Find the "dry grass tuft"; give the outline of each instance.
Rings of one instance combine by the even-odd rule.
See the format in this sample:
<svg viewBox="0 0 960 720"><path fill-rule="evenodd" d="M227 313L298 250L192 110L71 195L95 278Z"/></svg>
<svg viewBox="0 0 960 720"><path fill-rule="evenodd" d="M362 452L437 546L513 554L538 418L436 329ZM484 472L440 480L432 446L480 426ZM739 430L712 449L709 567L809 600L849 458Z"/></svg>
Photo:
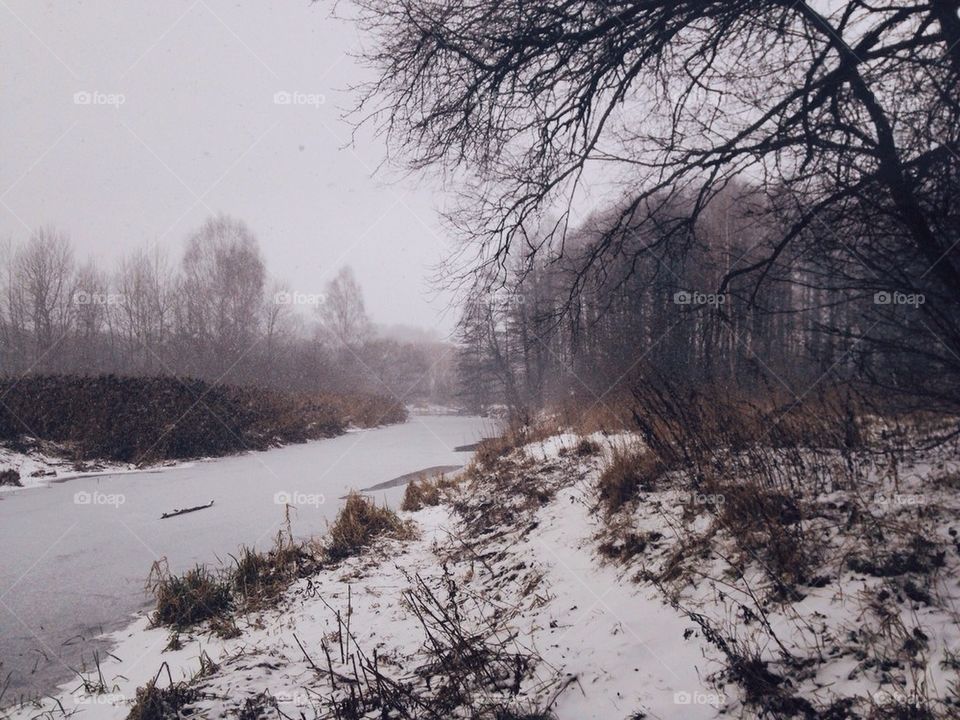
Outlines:
<svg viewBox="0 0 960 720"><path fill-rule="evenodd" d="M232 610L248 611L259 607L274 600L294 581L315 571L319 564L316 549L311 543L294 542L288 531L278 533L273 547L264 553L243 546L237 555L232 557L235 566L213 570L200 565L179 576L171 574L165 561L154 562L148 581L148 588L156 598L156 610L153 617L154 624L168 626L180 630L210 620L210 630L222 637L237 635L235 623L227 617Z"/></svg>
<svg viewBox="0 0 960 720"><path fill-rule="evenodd" d="M601 473L598 486L601 499L609 513L615 512L633 499L641 491L653 491L657 477L661 474L661 466L657 458L652 453L618 449L614 453L611 462Z"/></svg>
<svg viewBox="0 0 960 720"><path fill-rule="evenodd" d="M181 712L184 707L200 699L200 692L184 683L176 683L164 688L158 688L155 680L137 689L135 702L127 716L127 720L164 720L182 717Z"/></svg>
<svg viewBox="0 0 960 720"><path fill-rule="evenodd" d="M330 529L324 552L328 560L337 561L357 554L380 536L389 535L400 538L410 538L413 533L413 525L406 523L392 510L386 507L379 507L369 499L356 491L352 491L347 497L345 505L340 511Z"/></svg>
<svg viewBox="0 0 960 720"><path fill-rule="evenodd" d="M512 441L506 434L499 437L485 439L479 442L475 451L473 462L480 468L489 469L493 468L500 459L508 454L515 446Z"/></svg>
<svg viewBox="0 0 960 720"><path fill-rule="evenodd" d="M457 481L441 473L431 478L423 476L416 478L407 484L401 506L402 511L414 512L428 506L437 506L442 502L444 491L451 489L457 485Z"/></svg>
<svg viewBox="0 0 960 720"><path fill-rule="evenodd" d="M235 565L229 574L229 582L232 589L236 594L244 598L247 607L254 607L274 599L295 580L311 573L316 569L318 562L314 548L308 543L295 542L287 529L287 533L279 532L273 546L269 551L262 553L243 546L237 556L232 556Z"/></svg>
<svg viewBox="0 0 960 720"><path fill-rule="evenodd" d="M598 443L587 437L581 437L575 446L571 448L563 448L559 451L561 456L573 456L581 458L589 457L595 455L600 452L601 447Z"/></svg>
<svg viewBox="0 0 960 720"><path fill-rule="evenodd" d="M157 561L152 566L147 584L156 599L156 608L153 618L154 625L165 625L180 629L220 616L233 607L233 600L229 585L207 568L199 565L189 570L182 575L175 575L170 573L165 561Z"/></svg>
<svg viewBox="0 0 960 720"><path fill-rule="evenodd" d="M435 506L439 504L441 500L441 494L439 486L426 478L417 479L415 478L408 483L405 490L401 505L401 510L410 512L414 512L428 506Z"/></svg>

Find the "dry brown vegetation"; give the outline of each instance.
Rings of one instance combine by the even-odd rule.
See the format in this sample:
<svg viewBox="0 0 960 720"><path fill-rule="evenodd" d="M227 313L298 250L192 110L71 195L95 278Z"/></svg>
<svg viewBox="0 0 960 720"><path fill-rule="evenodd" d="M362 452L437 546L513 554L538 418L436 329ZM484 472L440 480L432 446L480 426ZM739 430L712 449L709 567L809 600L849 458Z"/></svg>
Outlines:
<svg viewBox="0 0 960 720"><path fill-rule="evenodd" d="M392 509L375 505L371 500L357 492L351 492L331 526L325 539L294 540L288 519L286 529L278 533L272 547L263 552L243 546L232 559L232 564L218 569L197 566L180 575L171 572L165 560L155 562L148 577L147 588L154 595L156 606L152 619L154 624L180 630L208 621L211 631L222 637L232 637L239 633L231 613L251 611L273 603L297 579L309 576L330 563L358 554L383 535L405 540L414 536L414 524L402 521Z"/></svg>
<svg viewBox="0 0 960 720"><path fill-rule="evenodd" d="M741 686L745 705L768 717L933 718L950 717L950 691L939 698L924 694L925 682L895 681L896 701L838 697L823 704L796 691L809 669L839 656L858 660L851 677L884 684L906 673L923 676L927 644L924 629L901 620L911 607L937 607L937 577L947 563L944 537L937 537L936 525L951 516L944 508L923 503L888 514L874 499L878 489L895 492L901 487L901 467L909 464L917 447L935 445L955 433L955 420L917 412L894 414L881 403L833 386L797 402L771 393L763 398L741 397L711 386L678 389L668 383L635 382L633 424L642 440L643 451L616 450L598 475L596 490L605 513L604 530L598 534L599 554L630 569L637 581L654 583L699 629L700 634L727 658L720 680ZM795 605L816 589L835 585L841 595L851 571L876 588L858 601L858 620L854 628L827 627ZM773 628L774 613L788 616L812 642L811 647L786 646L784 626ZM957 486L955 470L933 474L932 486L949 490ZM689 599L703 583L716 588L714 603Z"/></svg>
<svg viewBox="0 0 960 720"><path fill-rule="evenodd" d="M330 528L324 550L327 560L336 561L357 554L379 537L385 535L389 535L399 538L409 538L413 533L412 525L401 520L397 514L389 508L377 506L372 500L353 490L347 497L344 505Z"/></svg>
<svg viewBox="0 0 960 720"><path fill-rule="evenodd" d="M368 426L403 421L407 414L402 405L386 398L365 395L291 394L257 388L213 385L196 379L167 377L68 376L31 376L0 381L4 403L0 410L0 439L15 442L26 435L63 444L76 461L98 459L140 463L168 459L223 455L250 449L263 449L280 443L297 442L340 435L349 424Z"/></svg>
<svg viewBox="0 0 960 720"><path fill-rule="evenodd" d="M428 506L436 506L440 504L446 491L456 486L458 482L442 473L434 477L423 477L415 478L407 484L401 504L401 510L405 511L414 512Z"/></svg>
<svg viewBox="0 0 960 720"><path fill-rule="evenodd" d="M127 720L165 720L172 718L180 717L180 711L186 706L200 698L200 692L185 683L175 683L165 687L158 687L155 681L137 689L134 705L127 716Z"/></svg>
<svg viewBox="0 0 960 720"><path fill-rule="evenodd" d="M193 714L188 710L188 706L202 698L204 694L194 685L196 681L217 671L218 667L205 652L201 652L199 669L190 679L175 681L167 663L163 663L155 676L144 686L137 689L133 705L127 716L127 720L168 720L172 718L188 717ZM161 687L160 683L162 675L166 675L166 684Z"/></svg>
<svg viewBox="0 0 960 720"><path fill-rule="evenodd" d="M656 479L662 471L660 463L651 453L644 451L616 449L609 463L601 473L598 486L600 498L609 512L614 512L633 499L642 491L649 492L655 488Z"/></svg>
<svg viewBox="0 0 960 720"><path fill-rule="evenodd" d="M165 563L157 561L151 570L148 586L154 595L156 602L156 608L153 617L153 624L182 629L221 615L227 612L233 607L234 601L228 584L224 582L218 574L203 566L197 566L180 575L171 574Z"/></svg>
<svg viewBox="0 0 960 720"><path fill-rule="evenodd" d="M477 720L555 720L549 707L538 707L532 700L520 698L523 685L528 696L532 685L541 692L556 685L559 679L549 676L536 687L538 666L543 663L537 652L520 644L508 629L517 612L482 597L467 605L460 600L465 591L452 575L428 581L419 576L407 577L410 587L403 596L404 606L416 617L424 637L421 654L406 672L385 663L375 649L362 648L350 628L351 607L336 612L337 630L331 633L333 648L323 644L318 655L321 665L313 661L304 647L303 652L320 677L333 675L332 657L342 657L342 669L324 703L335 720L362 720L370 717L424 719L467 717Z"/></svg>
<svg viewBox="0 0 960 720"><path fill-rule="evenodd" d="M583 458L599 453L602 447L595 441L587 437L581 437L573 448L562 447L559 452L561 456L572 455Z"/></svg>

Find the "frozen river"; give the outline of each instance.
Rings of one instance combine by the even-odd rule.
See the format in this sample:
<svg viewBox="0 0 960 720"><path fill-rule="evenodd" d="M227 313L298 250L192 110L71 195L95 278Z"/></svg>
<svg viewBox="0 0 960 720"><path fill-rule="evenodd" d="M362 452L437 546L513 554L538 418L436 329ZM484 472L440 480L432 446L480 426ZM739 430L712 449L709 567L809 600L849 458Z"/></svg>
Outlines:
<svg viewBox="0 0 960 720"><path fill-rule="evenodd" d="M453 449L493 433L492 421L475 417L413 416L408 423L283 448L208 461L155 472L82 478L0 495L0 689L11 672L4 705L22 694L48 692L71 675L71 669L92 658L95 635L121 626L149 603L142 586L153 561L164 556L176 572L198 562L218 562L242 544L266 546L283 524L283 499L299 503L292 524L295 535L322 534L342 503L339 498L351 488L363 488L431 466L464 464L470 455ZM212 500L214 506L196 513L160 520L161 512L203 504ZM403 487L377 492L376 497L397 507Z"/></svg>

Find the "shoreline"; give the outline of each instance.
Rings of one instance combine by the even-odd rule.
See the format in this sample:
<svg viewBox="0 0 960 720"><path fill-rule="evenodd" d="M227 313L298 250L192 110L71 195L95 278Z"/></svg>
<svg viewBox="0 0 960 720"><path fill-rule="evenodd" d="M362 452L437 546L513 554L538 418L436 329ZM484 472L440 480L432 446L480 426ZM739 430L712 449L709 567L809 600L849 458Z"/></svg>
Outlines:
<svg viewBox="0 0 960 720"><path fill-rule="evenodd" d="M409 466L428 468L461 462L462 455L438 450L434 433L439 433L448 449L481 432L477 418L427 417L431 430L421 430L421 423L412 422L351 430L349 436L297 443L182 464L183 474L159 475L173 466L133 469L102 468L94 472L71 472L60 465L61 477L38 478L52 495L23 492L0 496L0 505L11 519L21 506L34 518L50 516L43 508L67 504L74 518L90 525L90 533L78 528L64 543L57 538L71 531L72 522L58 528L44 521L43 542L59 545L59 552L34 557L43 547L32 553L28 525L20 521L6 527L20 539L15 545L23 562L12 564L10 583L21 573L32 573L7 600L25 623L16 624L14 615L4 619L3 675L12 670L15 676L4 705L21 696L53 692L62 682L76 679L57 658L62 656L68 666L90 665L92 647L104 658L112 640L98 630L123 630L147 600L139 596L129 603L118 581L121 572L127 578L144 578L155 555L190 562L190 542L216 543L215 554L199 554L196 560L213 564L257 537L271 524L282 524L283 509L275 509L277 491L306 493L309 498L327 496L327 507L308 505L298 508L294 528L296 535L322 537L342 502L334 499L348 489L346 478L356 477L358 487L397 477ZM78 580L87 597L109 591L108 605L59 601L50 606L40 602L38 615L32 615L28 601L51 584L46 578L61 564L57 558L66 553L83 552L80 568L95 567L98 561L89 537L126 536L132 532L145 542L131 542L129 550L110 550L111 568L106 586ZM164 522L156 538L150 527L159 522L160 511L193 504L193 490L206 496L206 487L217 488L215 509ZM101 492L126 494L121 516L113 506L96 507L71 504L70 497L76 489L91 491L107 478L110 486ZM357 462L338 465L345 450L361 441L364 453L355 453ZM377 448L391 448L399 437L408 451L395 459ZM45 649L40 671L36 673L31 653L37 646ZM92 487L66 484L81 475L96 475L79 481ZM75 621L70 619L73 606L85 608ZM58 576L70 580L74 571L66 567ZM72 635L82 635L82 641L60 644ZM160 496L160 501L145 505L142 498ZM136 482L125 475L150 473ZM364 439L354 433L378 429ZM79 532L85 533L75 545L71 539ZM165 490L168 478L178 489ZM236 485L238 471L245 481ZM110 532L115 517L120 523ZM33 569L32 561L44 560Z"/></svg>
<svg viewBox="0 0 960 720"><path fill-rule="evenodd" d="M421 478L432 478L439 475L450 475L463 469L466 465L440 465L438 466L432 466L398 476L392 479L359 490L357 491L362 493L388 489L402 486L407 484L413 480ZM460 451L455 448L455 451Z"/></svg>
<svg viewBox="0 0 960 720"><path fill-rule="evenodd" d="M955 456L929 452L910 461L893 495L871 508L886 521L906 521L920 507L944 555L923 544L906 546L920 564L911 569L843 558L871 558L869 538L839 522L865 488L839 489L811 498L799 522L808 523L810 548L844 551L824 553L816 576L795 582L795 592L755 606L767 566L753 556L738 557L740 535L725 527L709 505L737 502L737 496L701 496L668 481L647 490L613 522L598 503L598 481L616 453L638 446L638 437L561 434L530 442L465 475L434 505L400 515L418 530L405 539L382 537L360 554L319 568L289 585L276 602L225 617L238 633L228 639L211 636L216 626L204 623L179 632L149 626L148 609L124 629L107 636L118 644L101 666L108 690L92 696L70 691L77 681L59 686L65 709L82 708L90 720L122 720L137 700L137 692L166 667L157 691L173 683L193 717L224 717L247 711L319 718L351 688L362 687L366 696L401 686L407 694L375 696L375 702L429 702L450 683L461 689L460 706L523 709L563 720L616 717L686 717L709 720L767 712L764 708L869 707L948 702L952 666L939 662L960 640L950 607L957 601L957 555L949 550L960 502L949 486L929 481L956 466ZM884 635L877 623L892 610L926 652L912 655L930 681L921 700L894 675L874 672L873 656L885 657ZM757 646L774 627L781 646L769 643L756 661L778 684L758 695L729 669L735 647L724 633L744 631ZM510 683L488 686L461 665L444 665L443 637L468 638L487 670L510 666ZM19 720L56 707L48 704L6 711ZM874 475L862 481L878 492L886 492L891 479ZM758 611L764 621L730 625L732 616ZM888 605L878 616L867 613L877 597ZM364 680L374 670L387 684ZM178 649L161 649L175 635ZM907 589L891 596L894 581ZM701 555L713 544L717 555ZM341 620L351 618L346 635ZM909 535L890 542L912 542Z"/></svg>

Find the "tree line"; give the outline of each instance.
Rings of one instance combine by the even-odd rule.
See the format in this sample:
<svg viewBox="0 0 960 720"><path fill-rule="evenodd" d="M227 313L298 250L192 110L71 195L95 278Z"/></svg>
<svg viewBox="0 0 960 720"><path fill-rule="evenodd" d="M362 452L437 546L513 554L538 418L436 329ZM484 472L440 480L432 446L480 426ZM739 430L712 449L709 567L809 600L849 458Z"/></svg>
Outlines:
<svg viewBox="0 0 960 720"><path fill-rule="evenodd" d="M698 219L694 232L685 244L666 244L654 251L666 230L648 226L623 229L618 250L587 270L588 258L621 214L618 206L599 212L566 236L563 253L546 246L532 267L515 262L497 283L480 283L467 296L458 329L458 369L464 403L477 410L500 402L523 412L575 398L597 405L612 391L647 372L691 388L707 382L735 386L742 392L797 396L824 379L850 381L870 375L890 378L907 370L922 377L934 368L917 357L877 353L869 344L858 349L853 339L857 329L888 313L901 335L919 329L926 297L881 289L848 302L840 292L820 286L818 266L794 264L788 277L756 287L746 278L738 277L724 284L724 277L735 264L755 256L766 240L777 237L782 228L771 224L771 215L756 213L755 203L761 201L754 187L735 185L719 196ZM689 207L675 198L657 212L661 223L689 212Z"/></svg>
<svg viewBox="0 0 960 720"><path fill-rule="evenodd" d="M357 123L374 125L412 169L442 169L458 180L461 200L447 215L461 243L447 275L464 295L462 374L478 388L490 383L510 403L588 387L598 394L634 364L742 385L770 382L797 397L819 382L856 382L920 407L958 409L960 390L960 2L950 0L813 3L787 2L548 0L536 3L358 0L362 25L372 39L364 56L375 72L357 109ZM583 225L572 218L602 187L606 189L600 211Z"/></svg>
<svg viewBox="0 0 960 720"><path fill-rule="evenodd" d="M211 217L189 237L179 262L157 246L132 250L110 270L95 260L78 262L67 234L55 228L38 228L24 243L7 242L0 253L0 359L3 375L18 376L28 373L167 375L197 378L212 382L263 386L294 391L372 392L405 401L448 400L454 390L449 347L441 342L407 342L379 337L365 310L362 290L349 267L342 268L317 294L297 291L269 275L255 235L242 221L226 216Z"/></svg>

